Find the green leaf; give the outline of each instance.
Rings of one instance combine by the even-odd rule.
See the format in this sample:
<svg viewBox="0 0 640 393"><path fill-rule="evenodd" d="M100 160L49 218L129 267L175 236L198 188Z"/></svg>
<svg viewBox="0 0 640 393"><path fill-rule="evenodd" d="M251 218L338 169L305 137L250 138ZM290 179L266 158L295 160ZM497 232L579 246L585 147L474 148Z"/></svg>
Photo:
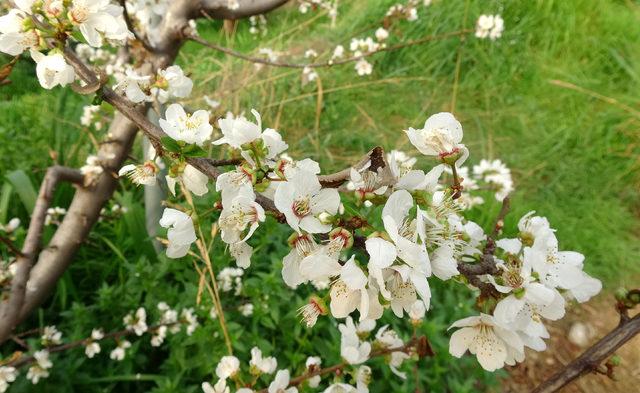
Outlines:
<svg viewBox="0 0 640 393"><path fill-rule="evenodd" d="M167 150L171 152L178 153L182 150L179 144L173 139L170 137L166 136L161 138L161 140L163 147Z"/></svg>
<svg viewBox="0 0 640 393"><path fill-rule="evenodd" d="M9 203L13 188L10 183L5 182L0 193L0 223L5 223L7 220Z"/></svg>
<svg viewBox="0 0 640 393"><path fill-rule="evenodd" d="M192 145L187 145L182 151L183 154L188 157L205 157L207 156L207 152L197 145L191 144Z"/></svg>
<svg viewBox="0 0 640 393"><path fill-rule="evenodd" d="M20 198L22 203L29 214L31 214L35 206L37 195L36 191L31 181L27 175L23 170L16 170L6 175L6 177L13 186L18 194Z"/></svg>

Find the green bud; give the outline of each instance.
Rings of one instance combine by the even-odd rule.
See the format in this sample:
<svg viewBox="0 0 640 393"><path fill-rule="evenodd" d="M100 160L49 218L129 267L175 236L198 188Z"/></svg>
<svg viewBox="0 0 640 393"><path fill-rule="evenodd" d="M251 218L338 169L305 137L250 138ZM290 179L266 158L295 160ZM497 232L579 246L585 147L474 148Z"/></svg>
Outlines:
<svg viewBox="0 0 640 393"><path fill-rule="evenodd" d="M521 299L524 297L526 290L523 288L518 288L514 290L513 293L517 299Z"/></svg>
<svg viewBox="0 0 640 393"><path fill-rule="evenodd" d="M452 166L453 166L462 155L462 152L457 149L452 152L448 154L442 155L440 157L441 161L446 164Z"/></svg>
<svg viewBox="0 0 640 393"><path fill-rule="evenodd" d="M628 292L626 288L621 287L616 290L614 294L616 300L623 302L627 300L627 298Z"/></svg>
<svg viewBox="0 0 640 393"><path fill-rule="evenodd" d="M622 362L622 361L621 357L617 355L613 355L609 360L608 364L609 363L613 366L619 366Z"/></svg>
<svg viewBox="0 0 640 393"><path fill-rule="evenodd" d="M270 181L266 179L262 179L262 181L261 182L256 184L254 188L256 192L262 192L266 191L269 186L271 182Z"/></svg>

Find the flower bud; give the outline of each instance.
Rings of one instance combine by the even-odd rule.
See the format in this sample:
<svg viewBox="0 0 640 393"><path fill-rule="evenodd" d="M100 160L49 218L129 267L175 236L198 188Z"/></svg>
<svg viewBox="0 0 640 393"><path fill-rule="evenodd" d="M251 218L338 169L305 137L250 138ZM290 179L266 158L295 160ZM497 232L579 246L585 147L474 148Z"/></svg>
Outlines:
<svg viewBox="0 0 640 393"><path fill-rule="evenodd" d="M352 233L344 228L340 227L335 227L329 234L329 239L332 240L339 238L343 241L343 249L350 249L353 245L354 239Z"/></svg>

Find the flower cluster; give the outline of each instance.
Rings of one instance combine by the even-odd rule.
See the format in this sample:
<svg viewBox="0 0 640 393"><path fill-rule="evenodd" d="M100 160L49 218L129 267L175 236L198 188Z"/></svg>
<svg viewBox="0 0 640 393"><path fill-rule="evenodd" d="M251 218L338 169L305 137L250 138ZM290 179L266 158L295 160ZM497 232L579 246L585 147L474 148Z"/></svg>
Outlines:
<svg viewBox="0 0 640 393"><path fill-rule="evenodd" d="M504 30L504 21L500 15L481 15L478 20L476 25L476 29L475 36L482 39L487 38L494 40L501 37L502 33Z"/></svg>
<svg viewBox="0 0 640 393"><path fill-rule="evenodd" d="M255 123L242 116L229 116L218 121L223 136L212 143L227 146L243 157L243 162L234 169L219 176L215 184L223 202L218 222L223 240L241 268L249 268L252 247L246 243L266 216L263 206L257 202L257 193L272 200L277 212L293 231L289 241L292 248L283 261L282 278L292 289L309 282L319 291L329 288L328 295L315 295L299 310L306 325L312 327L320 316L330 314L337 318L349 318L357 309L360 321L377 320L388 307L399 319L406 315L415 323L430 308L430 277L464 282L459 265L481 263L487 237L481 227L459 214L465 205L457 191L477 188L480 183L492 184L499 201L513 188L510 171L499 161L482 161L473 168L473 176L463 164L470 153L464 143L462 125L449 112L432 115L420 129L409 128L406 133L413 146L423 155L436 160L437 164L428 172L413 168L417 160L395 150L384 158L382 164L369 161L352 168L347 189L353 192L355 202L366 207L381 205L380 228L372 223L358 225L343 209L341 195L336 188L322 186L319 164L309 159L297 161L284 154L287 145L276 130L263 129L260 115L254 111ZM562 316L564 308L561 291L583 302L600 290L599 282L582 272L582 257L577 253L558 252L554 233L543 218L527 216L520 223L520 239L499 239L496 258L498 274L480 274L480 280L495 285L497 292L507 294L496 296L495 316L486 314L457 322L452 326L467 329L453 335L452 354L462 355L458 337L476 332L495 331L505 355L492 363L479 359L488 370L523 359L523 345L541 349L541 340L548 336L539 318L556 319ZM342 356L354 365L366 360L370 348L355 340L348 322L342 328L345 345ZM168 255L179 237L183 239L181 256L195 238L189 215L176 211L181 218L170 230ZM227 268L218 274L221 291L241 290L242 269ZM443 186L439 180L446 171L453 177L453 187ZM481 357L492 353L473 347L467 339L465 348ZM196 130L174 134L186 140L195 141ZM361 237L359 250L353 248L356 237ZM498 340L492 336L482 345ZM172 230L185 234L178 237Z"/></svg>
<svg viewBox="0 0 640 393"><path fill-rule="evenodd" d="M602 285L600 281L590 276L583 271L584 256L574 251L559 251L557 238L547 219L531 212L520 219L518 226L519 232L517 238L504 238L495 242L498 248L497 259L498 273L494 275L487 275L485 279L501 294L492 315L484 314L463 319L456 322L451 326L461 328L452 335L450 343L450 353L459 358L466 350L476 355L483 368L492 371L506 364L512 365L524 359L524 346L540 352L547 348L544 339L550 336L542 320L558 320L564 316L566 299L584 302L601 291Z"/></svg>
<svg viewBox="0 0 640 393"><path fill-rule="evenodd" d="M406 374L399 370L405 360L410 359L414 349L407 346L397 333L386 325L381 327L376 333L372 334L376 326L375 321L366 320L356 324L349 316L342 325L337 326L341 334L340 352L341 357L348 366L343 367L339 377L332 379L323 392L344 392L367 393L372 373L371 368L363 364L373 356L386 355L385 359L392 372L401 378L406 380ZM251 349L251 356L247 373L252 377L253 383L237 390L238 393L248 393L253 392L253 386L261 375L275 375L267 390L271 393L287 392L292 393L298 392L298 388L292 385L291 372L287 369L281 369L277 371L278 363L276 357L265 357L257 346ZM208 382L202 383L203 393L219 393L230 392L228 380L239 382L248 380L242 378L244 373L241 360L234 356L223 356L217 364L215 371L218 381L213 385ZM302 382L310 388L318 388L322 381L322 376L326 373L321 369L322 359L317 356L309 356L305 363L305 374L310 375ZM420 320L425 316L418 312L415 317Z"/></svg>
<svg viewBox="0 0 640 393"><path fill-rule="evenodd" d="M115 339L116 346L109 354L109 358L116 361L122 361L126 356L126 351L133 345L124 338L132 334L140 336L148 332L151 336L150 343L155 347L162 345L168 333L176 334L184 327L187 335L192 335L198 325L198 320L192 308L183 308L180 314L162 301L157 307L160 313L160 317L155 325L148 327L146 322L147 316L146 310L142 307L124 317L124 323L127 330L105 334L102 328L94 328L91 332L90 336L84 339L63 344L62 333L54 326L47 326L41 331L40 344L44 348L33 352L26 378L35 385L42 379L49 378L49 370L54 366L49 354L62 350L83 346L86 357L92 359L103 351L101 345L107 339ZM14 382L19 373L17 367L10 366L0 366L0 393L5 392L9 387L10 383Z"/></svg>
<svg viewBox="0 0 640 393"><path fill-rule="evenodd" d="M88 0L56 1L47 1L23 0L15 2L16 8L11 9L9 13L0 17L0 51L16 57L28 49L32 58L37 64L36 73L43 88L50 89L59 85L63 86L72 83L75 79L74 69L66 62L62 52L63 45L49 50L47 54L42 53L49 49L47 40L53 38L66 40L73 36L74 31L79 32L86 43L92 47L99 48L106 42L121 43L127 40L131 35L122 16L123 9L109 0L92 1Z"/></svg>

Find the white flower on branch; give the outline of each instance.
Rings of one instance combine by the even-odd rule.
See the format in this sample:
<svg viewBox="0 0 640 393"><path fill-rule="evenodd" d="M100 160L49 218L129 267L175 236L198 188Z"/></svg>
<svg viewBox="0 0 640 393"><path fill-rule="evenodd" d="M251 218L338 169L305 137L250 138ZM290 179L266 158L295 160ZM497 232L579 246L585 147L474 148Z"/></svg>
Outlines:
<svg viewBox="0 0 640 393"><path fill-rule="evenodd" d="M230 244L247 241L259 226L259 223L264 221L266 217L264 210L260 204L255 201L255 195L251 189L245 188L229 203L224 205L219 220L222 240L226 243Z"/></svg>
<svg viewBox="0 0 640 393"><path fill-rule="evenodd" d="M36 30L32 29L24 30L24 24L30 17L26 11L19 9L11 9L8 14L0 16L0 51L12 56L18 56L27 49L38 47L40 38Z"/></svg>
<svg viewBox="0 0 640 393"><path fill-rule="evenodd" d="M483 314L479 316L473 316L459 320L452 324L449 329L456 327L460 329L453 333L450 340L449 351L454 357L460 358L467 350L476 356L481 366L488 371L493 371L503 367L505 363L511 365L515 364L516 361L521 361L524 357L524 346L521 339L514 331L503 328L499 326L491 315Z"/></svg>
<svg viewBox="0 0 640 393"><path fill-rule="evenodd" d="M85 353L88 358L93 358L97 354L101 352L101 348L98 342L104 338L104 332L100 329L93 329L91 335L90 339L88 341L85 346Z"/></svg>
<svg viewBox="0 0 640 393"><path fill-rule="evenodd" d="M9 387L10 383L14 382L18 375L18 371L15 367L7 366L0 366L0 393L6 392Z"/></svg>
<svg viewBox="0 0 640 393"><path fill-rule="evenodd" d="M348 364L359 364L368 360L371 349L371 344L368 342L361 342L361 341L357 334L355 326L351 317L347 317L344 324L340 324L338 327L341 333L341 356Z"/></svg>
<svg viewBox="0 0 640 393"><path fill-rule="evenodd" d="M382 215L385 229L389 236L391 241L375 237L366 240L366 247L370 257L368 268L370 275L375 279L382 294L386 299L391 301L391 306L395 314L401 318L404 310L408 311L410 306L415 302L416 291L428 306L431 296L427 278L431 273L428 254L424 243L426 235L422 220L423 216L418 206L417 219L409 219L408 214L413 207L413 199L407 190L397 190L390 196L383 210ZM392 266L398 257L404 264L396 266ZM386 288L388 282L391 288Z"/></svg>
<svg viewBox="0 0 640 393"><path fill-rule="evenodd" d="M186 308L181 311L180 317L180 321L184 324L186 324L186 335L191 336L199 324L196 316L192 308Z"/></svg>
<svg viewBox="0 0 640 393"><path fill-rule="evenodd" d="M229 250L231 255L235 260L238 267L245 269L249 267L251 262L251 257L253 252L253 248L245 242L237 242L229 245Z"/></svg>
<svg viewBox="0 0 640 393"><path fill-rule="evenodd" d="M423 301L421 300L416 300L411 306L408 312L409 316L411 320L414 324L420 323L425 316L427 309Z"/></svg>
<svg viewBox="0 0 640 393"><path fill-rule="evenodd" d="M72 83L75 79L75 72L72 66L67 63L61 53L53 51L46 55L34 50L31 50L31 57L36 63L36 73L41 86L46 89L51 89L58 85L63 86Z"/></svg>
<svg viewBox="0 0 640 393"><path fill-rule="evenodd" d="M165 103L173 98L186 98L191 94L193 86L192 80L185 75L181 67L177 65L173 65L164 70L159 70L154 85L151 90L152 95L157 96L159 103Z"/></svg>
<svg viewBox="0 0 640 393"><path fill-rule="evenodd" d="M168 229L167 236L169 244L166 253L169 258L180 258L186 255L189 249L191 244L197 240L194 227L193 222L190 216L178 210L169 208L165 208L159 223L163 227Z"/></svg>
<svg viewBox="0 0 640 393"><path fill-rule="evenodd" d="M146 322L146 311L143 307L139 307L134 314L128 314L123 318L123 322L127 330L132 331L138 336L140 336L145 333L148 329Z"/></svg>
<svg viewBox="0 0 640 393"><path fill-rule="evenodd" d="M266 374L272 374L276 371L277 365L277 360L273 357L263 357L261 350L257 347L253 347L251 350L251 359L250 361L251 373L255 375Z"/></svg>
<svg viewBox="0 0 640 393"><path fill-rule="evenodd" d="M73 0L68 15L71 22L77 26L89 45L96 47L102 46L104 39L122 41L127 39L131 34L128 30L124 19L122 15L123 8L112 4L110 0Z"/></svg>
<svg viewBox="0 0 640 393"><path fill-rule="evenodd" d="M375 32L376 39L381 42L385 40L389 37L389 32L385 29L383 27L379 27Z"/></svg>
<svg viewBox="0 0 640 393"><path fill-rule="evenodd" d="M15 230L19 228L21 221L19 218L15 217L9 221L6 225L0 224L0 231L2 231L6 233L11 233L15 231Z"/></svg>
<svg viewBox="0 0 640 393"><path fill-rule="evenodd" d="M220 360L216 368L216 375L221 379L226 379L235 375L239 371L240 367L240 361L234 356L223 356Z"/></svg>
<svg viewBox="0 0 640 393"><path fill-rule="evenodd" d="M36 351L33 355L35 362L28 370L26 378L30 380L34 385L38 383L41 379L49 377L49 370L53 365L49 358L49 352L46 350L39 350L41 351Z"/></svg>
<svg viewBox="0 0 640 393"><path fill-rule="evenodd" d="M204 196L208 191L207 183L209 179L207 175L204 174L190 164L187 164L181 174L175 177L168 175L165 178L168 187L172 195L176 196L175 187L179 181L190 192L198 196Z"/></svg>
<svg viewBox="0 0 640 393"><path fill-rule="evenodd" d="M491 161L484 159L478 164L473 166L473 173L475 177L484 181L497 188L495 196L497 200L501 201L514 190L513 183L510 169L500 160L493 160Z"/></svg>
<svg viewBox="0 0 640 393"><path fill-rule="evenodd" d="M372 74L373 66L366 59L362 58L356 62L354 67L358 75L361 76L371 75Z"/></svg>
<svg viewBox="0 0 640 393"><path fill-rule="evenodd" d="M177 141L181 141L190 144L195 144L201 147L210 137L214 128L209 123L209 115L207 111L203 110L199 110L191 114L187 114L182 106L178 104L172 104L167 109L165 113L166 119L160 119L159 123L162 129L172 138Z"/></svg>
<svg viewBox="0 0 640 393"><path fill-rule="evenodd" d="M132 182L138 185L146 185L151 186L156 185L157 180L156 175L159 170L158 166L152 161L147 161L141 165L130 164L123 166L119 171L117 176L121 177L125 175L130 178Z"/></svg>
<svg viewBox="0 0 640 393"><path fill-rule="evenodd" d="M416 159L414 158L408 158L404 153L394 150L387 155L387 160L389 164L389 168L393 176L396 181L394 185L394 189L403 189L409 191L413 191L426 188L427 177L424 172L425 171L412 169Z"/></svg>
<svg viewBox="0 0 640 393"><path fill-rule="evenodd" d="M241 149L243 156L252 166L256 164L256 160L263 156L269 161L268 164L273 164L272 160L278 155L287 149L288 145L283 141L281 136L276 130L268 128L263 131L262 128L261 116L257 111L252 109L252 113L256 119L256 123L250 122L243 116L234 117L230 116L219 120L218 124L224 136L212 142L215 145L227 144L236 149ZM252 155L246 150L251 150Z"/></svg>
<svg viewBox="0 0 640 393"><path fill-rule="evenodd" d="M354 387L348 384L344 383L333 383L324 390L323 393L359 393L357 389Z"/></svg>
<svg viewBox="0 0 640 393"><path fill-rule="evenodd" d="M227 385L225 379L219 379L217 383L216 384L212 386L209 382L203 382L201 386L202 389L204 393L230 393L230 389Z"/></svg>
<svg viewBox="0 0 640 393"><path fill-rule="evenodd" d="M126 352L127 349L131 347L131 343L126 340L122 340L118 342L117 347L110 352L110 357L112 360L121 361L125 358Z"/></svg>
<svg viewBox="0 0 640 393"><path fill-rule="evenodd" d="M318 247L312 235L306 234L301 235L294 233L289 240L292 250L285 256L283 260L282 277L284 282L290 287L294 289L299 285L307 281L300 271L300 264L304 258L308 256Z"/></svg>
<svg viewBox="0 0 640 393"><path fill-rule="evenodd" d="M278 210L284 214L289 225L298 232L304 230L310 233L325 233L330 231L331 225L322 223L318 218L321 213L325 212L332 215L337 213L340 203L340 197L337 189L323 189L316 175L312 173L301 171L286 181L281 183L275 193L274 202Z"/></svg>
<svg viewBox="0 0 640 393"><path fill-rule="evenodd" d="M119 81L114 87L115 92L124 93L127 98L134 103L140 103L144 101L150 101L151 97L148 93L151 77L147 75L141 75L131 68L127 68L123 75L119 75L115 78Z"/></svg>
<svg viewBox="0 0 640 393"><path fill-rule="evenodd" d="M463 136L463 130L461 125L451 113L443 112L431 116L426 121L422 129L416 129L410 128L405 131L413 145L423 154L429 156L437 156L441 160L452 165L454 162L458 167L465 161L468 156L468 149L461 143Z"/></svg>
<svg viewBox="0 0 640 393"><path fill-rule="evenodd" d="M58 345L62 342L61 337L62 339L62 333L54 326L46 326L43 331L41 338L41 342L43 346L51 346Z"/></svg>
<svg viewBox="0 0 640 393"><path fill-rule="evenodd" d="M254 308L253 304L249 303L246 303L239 306L238 305L238 310L242 316L246 317L250 317L253 313L254 312Z"/></svg>
<svg viewBox="0 0 640 393"><path fill-rule="evenodd" d="M167 335L167 330L168 330L167 326L159 326L155 331L150 341L151 346L155 347L159 347L164 341Z"/></svg>
<svg viewBox="0 0 640 393"><path fill-rule="evenodd" d="M268 389L268 393L297 393L298 391L296 387L288 387L290 382L290 374L289 370L278 370L275 377L274 381L269 385Z"/></svg>
<svg viewBox="0 0 640 393"><path fill-rule="evenodd" d="M355 255L352 255L351 259L345 263L340 272L340 278L333 283L330 293L331 300L330 305L331 314L337 318L342 318L346 317L356 309L360 312L360 320L373 319L379 319L382 315L383 309L378 300L378 292L370 286L367 288L368 279L362 270L355 262Z"/></svg>
<svg viewBox="0 0 640 393"><path fill-rule="evenodd" d="M476 29L475 36L482 39L487 38L494 40L501 37L502 33L504 30L504 21L500 15L481 15L478 20L476 25Z"/></svg>

